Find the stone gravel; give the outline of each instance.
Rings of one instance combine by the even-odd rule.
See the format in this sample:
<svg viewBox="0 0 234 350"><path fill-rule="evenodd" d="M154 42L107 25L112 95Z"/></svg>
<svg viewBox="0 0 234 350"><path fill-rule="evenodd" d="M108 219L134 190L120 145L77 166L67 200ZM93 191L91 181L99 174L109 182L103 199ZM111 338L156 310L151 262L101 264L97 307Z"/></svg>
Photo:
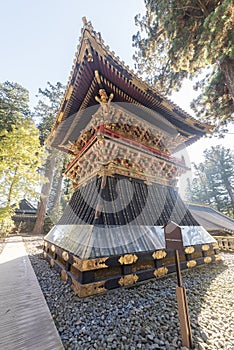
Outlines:
<svg viewBox="0 0 234 350"><path fill-rule="evenodd" d="M73 292L68 284L60 279L59 273L49 266L48 262L43 259L41 247L42 241L41 237L24 237L25 244L32 264L63 343L65 350L104 350L108 349L127 350L152 350L157 349L166 350L187 349L181 345L180 327L177 312L177 305L175 292L176 284L176 276L172 275L129 288L123 288L100 295L83 299L79 299ZM188 299L194 345L196 350L218 350L223 349L234 350L234 310L233 306L234 296L234 254L225 253L223 262L204 266L183 272L183 284L186 288Z"/></svg>

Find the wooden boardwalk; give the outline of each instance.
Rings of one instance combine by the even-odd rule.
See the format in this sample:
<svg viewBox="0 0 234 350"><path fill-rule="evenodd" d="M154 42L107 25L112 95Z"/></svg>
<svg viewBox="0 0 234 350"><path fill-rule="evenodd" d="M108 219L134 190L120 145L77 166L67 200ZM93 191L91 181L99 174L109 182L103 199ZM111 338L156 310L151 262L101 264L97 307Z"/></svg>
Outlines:
<svg viewBox="0 0 234 350"><path fill-rule="evenodd" d="M5 247L0 256L0 350L60 350L64 349L46 302L27 254L21 236L8 238Z"/></svg>

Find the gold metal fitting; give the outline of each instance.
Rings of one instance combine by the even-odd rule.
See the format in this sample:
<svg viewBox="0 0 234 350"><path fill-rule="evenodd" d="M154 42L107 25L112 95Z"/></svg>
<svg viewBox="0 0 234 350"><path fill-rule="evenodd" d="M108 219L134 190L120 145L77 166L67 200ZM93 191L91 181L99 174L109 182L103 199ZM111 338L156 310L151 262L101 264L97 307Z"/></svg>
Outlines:
<svg viewBox="0 0 234 350"><path fill-rule="evenodd" d="M126 265L130 264L135 263L138 259L137 255L133 254L127 254L125 255L120 257L118 260L121 265Z"/></svg>
<svg viewBox="0 0 234 350"><path fill-rule="evenodd" d="M157 269L154 271L154 273L155 277L159 277L167 274L168 273L168 269L166 267L162 267Z"/></svg>
<svg viewBox="0 0 234 350"><path fill-rule="evenodd" d="M185 249L185 253L188 254L192 254L195 250L195 248L191 246L190 247L186 247Z"/></svg>
<svg viewBox="0 0 234 350"><path fill-rule="evenodd" d="M136 274L130 274L132 275L127 275L123 277L122 276L118 282L120 285L121 286L128 286L136 283L139 278Z"/></svg>
<svg viewBox="0 0 234 350"><path fill-rule="evenodd" d="M69 260L69 256L68 252L64 251L63 250L62 257L64 260L64 261L68 261Z"/></svg>
<svg viewBox="0 0 234 350"><path fill-rule="evenodd" d="M155 251L152 255L153 259L164 259L162 258L166 257L167 253L165 251L159 250L161 251Z"/></svg>
<svg viewBox="0 0 234 350"><path fill-rule="evenodd" d="M198 263L194 260L189 261L187 263L187 267L190 268L195 267L197 264Z"/></svg>
<svg viewBox="0 0 234 350"><path fill-rule="evenodd" d="M212 258L210 257L205 257L204 260L205 263L207 264L211 262L212 260Z"/></svg>
<svg viewBox="0 0 234 350"><path fill-rule="evenodd" d="M68 276L66 270L62 269L64 270L61 270L61 280L63 281L67 281L68 280Z"/></svg>

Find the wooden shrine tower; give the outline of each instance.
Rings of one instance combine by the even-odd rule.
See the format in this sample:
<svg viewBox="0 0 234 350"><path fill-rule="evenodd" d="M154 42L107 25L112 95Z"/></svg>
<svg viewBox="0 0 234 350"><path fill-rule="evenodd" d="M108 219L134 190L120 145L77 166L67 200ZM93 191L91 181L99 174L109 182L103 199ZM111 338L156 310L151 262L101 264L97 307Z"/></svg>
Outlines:
<svg viewBox="0 0 234 350"><path fill-rule="evenodd" d="M49 260L51 265L60 270L62 278L70 282L75 292L81 297L104 292L108 290L137 283L150 278L156 278L175 271L174 252L166 251L163 226L172 221L181 226L185 249L180 256L182 269L189 268L219 259L218 247L214 239L198 224L180 198L176 190L177 177L187 170L184 160L173 157L172 153L184 144L188 145L197 140L208 132L210 127L194 119L141 80L104 44L100 34L95 32L91 24L85 20L73 67L64 97L56 120L48 140L49 145L72 155L73 159L67 166L65 175L73 181L74 193L60 220L44 238L44 256Z"/></svg>

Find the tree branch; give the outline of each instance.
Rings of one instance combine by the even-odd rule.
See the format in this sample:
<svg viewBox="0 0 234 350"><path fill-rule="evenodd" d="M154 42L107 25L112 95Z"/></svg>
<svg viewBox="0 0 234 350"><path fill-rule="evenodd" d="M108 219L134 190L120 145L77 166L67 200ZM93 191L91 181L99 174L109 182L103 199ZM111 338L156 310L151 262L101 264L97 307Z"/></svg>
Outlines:
<svg viewBox="0 0 234 350"><path fill-rule="evenodd" d="M198 2L200 6L200 8L206 17L210 14L209 13L206 7L202 1L200 0L198 0Z"/></svg>

